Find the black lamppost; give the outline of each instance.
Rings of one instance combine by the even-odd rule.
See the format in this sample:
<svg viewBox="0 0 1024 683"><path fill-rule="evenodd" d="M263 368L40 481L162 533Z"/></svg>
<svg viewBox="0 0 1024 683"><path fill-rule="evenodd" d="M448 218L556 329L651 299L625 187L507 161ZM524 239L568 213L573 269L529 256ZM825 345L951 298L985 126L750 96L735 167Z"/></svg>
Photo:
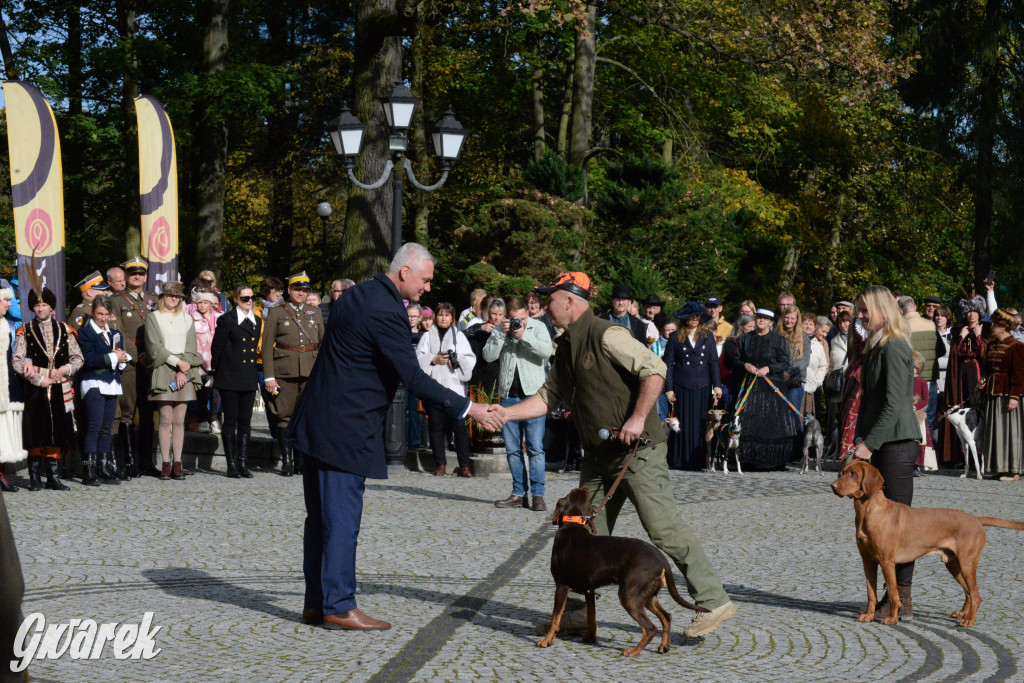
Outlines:
<svg viewBox="0 0 1024 683"><path fill-rule="evenodd" d="M467 132L456 119L451 108L431 132L435 155L441 160L443 172L438 182L425 187L416 179L411 163L403 157L409 143L405 133L411 125L415 109L420 100L402 82L396 82L389 95L381 99L386 119L390 129L389 148L392 158L387 161L381 177L375 182L366 185L356 178L353 169L362 146L362 141L366 126L344 105L340 115L329 130L330 137L337 153L343 157L349 180L356 186L365 190L373 190L382 186L391 176L393 192L391 255L393 260L402 243L402 221L403 167L413 186L422 191L428 192L436 190L445 184L452 164L458 157ZM404 386L399 386L386 416L385 435L386 459L389 465L399 465L404 461L406 449L405 436L406 394Z"/></svg>
<svg viewBox="0 0 1024 683"><path fill-rule="evenodd" d="M452 165L458 156L467 132L455 118L451 110L437 123L432 133L433 144L436 156L441 160L443 172L438 182L428 186L422 185L416 178L411 164L404 156L408 143L406 132L410 126L416 106L420 100L402 83L396 82L390 94L381 100L390 130L389 147L393 157L387 161L381 177L375 182L366 185L357 179L353 171L355 161L361 151L363 135L366 127L345 105L341 114L329 130L336 152L343 157L349 180L358 187L365 190L373 190L382 186L391 176L393 189L392 230L391 254L393 259L402 243L402 222L403 167L413 186L422 191L430 192L438 189L445 183Z"/></svg>
<svg viewBox="0 0 1024 683"><path fill-rule="evenodd" d="M327 234L328 220L332 212L332 206L327 202L321 202L316 207L316 212L322 223L322 236L321 265L321 281L323 296L328 296L326 281L327 238Z"/></svg>

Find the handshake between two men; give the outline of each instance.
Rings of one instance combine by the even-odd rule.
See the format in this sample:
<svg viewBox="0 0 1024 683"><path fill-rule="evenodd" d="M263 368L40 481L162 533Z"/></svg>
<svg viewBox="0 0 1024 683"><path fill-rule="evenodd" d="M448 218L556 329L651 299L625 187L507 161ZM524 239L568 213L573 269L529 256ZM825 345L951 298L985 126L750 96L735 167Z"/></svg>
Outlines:
<svg viewBox="0 0 1024 683"><path fill-rule="evenodd" d="M534 395L514 405L505 407L498 404L488 404L472 403L468 415L490 432L499 431L506 422L532 419L545 415L549 408L540 396ZM643 412L637 411L620 428L610 430L607 437L602 433L600 438L613 438L628 446L643 438L645 422ZM602 428L601 432L607 432Z"/></svg>

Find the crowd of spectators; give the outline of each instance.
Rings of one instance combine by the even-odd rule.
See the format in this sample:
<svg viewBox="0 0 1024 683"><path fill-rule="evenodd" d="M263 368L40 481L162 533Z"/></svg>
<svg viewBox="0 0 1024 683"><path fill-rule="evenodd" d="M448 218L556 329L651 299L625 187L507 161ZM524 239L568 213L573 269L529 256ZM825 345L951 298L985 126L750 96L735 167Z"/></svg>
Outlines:
<svg viewBox="0 0 1024 683"><path fill-rule="evenodd" d="M66 489L66 455L79 452L83 484L116 483L144 474L179 480L187 474L181 463L184 434L188 430L221 435L230 478L251 478L247 461L253 409L263 404L281 456L281 475L300 470L285 433L329 321L331 306L354 281L335 279L321 299L303 272L284 279L267 275L255 289L244 285L227 294L218 289L215 274L204 270L189 284L165 281L154 294L144 290L149 266L138 257L77 283L83 299L62 324L55 320L53 292L36 284L26 290L33 321L21 325L19 283L0 282L0 345L8 358L0 375L0 486L16 491L2 467L29 457L29 489ZM803 433L810 420L818 420L833 458L845 459L856 453L865 345L870 345L861 298L835 301L826 315L798 307L794 294L784 291L767 307L745 299L732 309L716 295L688 302L672 313L658 292L639 299L627 283L611 288L610 307L599 315L628 329L634 340L665 361L667 378L657 406L660 420L670 423L669 467L700 470L707 461L705 423L710 409L725 410L722 423L741 436L738 457L745 469L780 469L800 454ZM979 444L988 471L1005 479L1020 478L1024 423L1018 403L1024 388L1024 332L1017 310L997 307L993 285L985 295L959 300L952 311L936 296L925 297L920 313L915 299L893 291L894 303L907 325L914 363L913 404L920 440L918 472L963 466L964 452L945 411L966 405L977 410L983 425ZM545 381L560 330L554 326L537 291L506 299L476 288L462 311L449 303L407 304L410 339L425 373L475 401L511 406L535 394ZM506 424L502 434L513 480L510 496L495 505L544 510L545 469L579 467L580 437L565 409L530 421ZM467 423L447 417L443 408L409 395L406 407L406 441L410 447L430 449L436 475L472 476L470 452L490 437ZM454 449L458 465L449 473L447 450Z"/></svg>

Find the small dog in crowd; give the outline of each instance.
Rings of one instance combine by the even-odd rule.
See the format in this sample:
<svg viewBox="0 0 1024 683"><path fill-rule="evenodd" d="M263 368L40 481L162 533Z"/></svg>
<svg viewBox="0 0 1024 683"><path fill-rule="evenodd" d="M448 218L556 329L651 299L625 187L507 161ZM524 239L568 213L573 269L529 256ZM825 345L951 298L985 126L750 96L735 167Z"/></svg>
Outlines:
<svg viewBox="0 0 1024 683"><path fill-rule="evenodd" d="M557 502L552 523L559 527L553 542L551 569L556 585L554 608L548 632L536 645L547 648L555 639L570 589L585 595L587 604L587 631L583 638L584 643L596 643L595 589L617 583L620 603L643 630L637 646L623 650L623 656L636 656L644 649L656 633L656 627L646 614L648 608L658 617L662 626L662 640L657 652L664 653L669 651L671 615L658 603L657 594L663 588L667 588L673 599L682 606L698 612L709 611L683 599L677 590L670 565L663 554L653 545L639 539L594 535L592 520L595 510L590 503L590 491L585 487L572 490Z"/></svg>
<svg viewBox="0 0 1024 683"><path fill-rule="evenodd" d="M679 419L672 415L671 415L665 419L662 424L666 437L670 436L672 432L680 432L680 426Z"/></svg>
<svg viewBox="0 0 1024 683"><path fill-rule="evenodd" d="M820 424L814 417L806 419L805 423L802 464L800 473L803 474L807 471L809 463L809 455L812 448L815 452L816 470L819 474L822 474L821 465L824 448L824 439Z"/></svg>
<svg viewBox="0 0 1024 683"><path fill-rule="evenodd" d="M708 456L709 460L708 471L716 471L715 462L722 462L722 472L729 473L728 465L730 457L735 461L737 473L742 474L738 453L741 431L740 415L735 415L730 423L719 426L716 431L716 441L708 446Z"/></svg>
<svg viewBox="0 0 1024 683"><path fill-rule="evenodd" d="M715 471L715 462L718 450L718 432L721 426L722 419L726 413L726 410L716 409L712 409L707 412L704 422L704 438L706 445L706 471L711 472Z"/></svg>
<svg viewBox="0 0 1024 683"><path fill-rule="evenodd" d="M944 416L953 426L960 440L964 456L965 468L961 478L967 478L970 470L970 462L972 457L973 459L978 480L983 479L983 472L978 453L977 444L982 427L980 413L968 405L962 406L956 405L948 409Z"/></svg>
<svg viewBox="0 0 1024 683"><path fill-rule="evenodd" d="M987 517L977 517L959 510L915 508L889 500L882 491L884 480L878 469L866 462L855 462L845 466L831 487L836 496L853 498L856 515L857 543L866 576L868 592L868 607L857 619L861 622L873 622L877 603L877 570L880 565L888 590L891 615L881 621L886 624L896 624L904 597L910 605L910 592L896 589L895 564L910 562L926 555L938 555L965 592L965 602L962 608L950 614L963 627L974 626L981 600L976 581L978 563L986 540L984 526L1024 530L1024 522Z"/></svg>

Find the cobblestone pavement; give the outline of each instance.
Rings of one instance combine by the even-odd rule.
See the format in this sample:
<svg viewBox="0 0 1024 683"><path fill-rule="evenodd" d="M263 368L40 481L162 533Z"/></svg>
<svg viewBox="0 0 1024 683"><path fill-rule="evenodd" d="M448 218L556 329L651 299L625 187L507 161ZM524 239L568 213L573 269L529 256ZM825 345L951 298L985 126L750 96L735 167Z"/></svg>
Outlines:
<svg viewBox="0 0 1024 683"><path fill-rule="evenodd" d="M691 615L666 597L662 602L674 616L671 652L658 655L655 642L634 660L619 654L639 638L639 628L618 604L615 589L606 589L597 602L598 642L589 646L576 638L558 639L548 650L535 647L534 625L549 619L554 587L547 567L553 534L547 514L493 508L492 501L509 495L509 480L441 478L395 470L388 481L369 481L359 549L359 605L369 614L395 622L391 632L333 632L302 625L301 533L303 514L300 479L259 472L251 482L202 472L181 482L146 479L91 490L74 483L69 493L21 491L6 497L27 585L24 613L42 612L51 624L75 618L138 623L145 611L154 611L161 654L149 661L116 661L109 647L100 661L35 661L29 671L35 680L252 680L754 680L759 681L1024 680L1024 532L990 528L979 574L983 603L976 628L960 629L947 614L961 605L962 593L936 556L919 560L914 591L915 621L894 627L855 623L856 614L866 599L862 568L855 546L852 502L834 497L827 485L834 475L672 473L677 500L739 608L739 614L712 635L688 642L681 634ZM955 507L990 516L1024 519L1024 485L932 475L915 481L917 506ZM573 474L548 474L549 505L574 486ZM635 515L626 507L616 533L644 538Z"/></svg>

